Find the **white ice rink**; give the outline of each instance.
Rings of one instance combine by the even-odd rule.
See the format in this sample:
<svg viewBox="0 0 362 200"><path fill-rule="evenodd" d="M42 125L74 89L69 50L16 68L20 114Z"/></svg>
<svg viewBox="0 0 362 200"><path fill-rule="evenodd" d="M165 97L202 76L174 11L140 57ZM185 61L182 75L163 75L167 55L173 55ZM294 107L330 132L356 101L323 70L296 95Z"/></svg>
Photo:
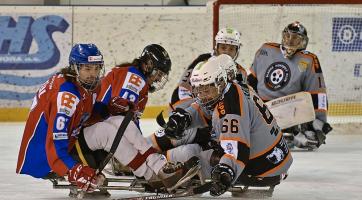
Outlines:
<svg viewBox="0 0 362 200"><path fill-rule="evenodd" d="M326 142L328 143L315 152L291 152L294 158L294 162L289 172L289 178L276 187L273 197L266 199L273 200L357 200L362 200L362 131L359 126L351 125L355 127L347 131L343 128L336 127L328 136ZM52 200L65 199L69 199L67 190L53 190L50 182L43 180L38 180L26 175L17 175L15 172L18 152L24 126L24 123L0 123L0 200L13 200L46 199ZM109 199L116 198L136 196L140 193L124 191L111 191L112 196ZM144 134L149 133L157 128L153 120L143 120L143 126ZM228 193L217 199L232 199ZM207 199L213 198L208 195L204 195L198 198Z"/></svg>

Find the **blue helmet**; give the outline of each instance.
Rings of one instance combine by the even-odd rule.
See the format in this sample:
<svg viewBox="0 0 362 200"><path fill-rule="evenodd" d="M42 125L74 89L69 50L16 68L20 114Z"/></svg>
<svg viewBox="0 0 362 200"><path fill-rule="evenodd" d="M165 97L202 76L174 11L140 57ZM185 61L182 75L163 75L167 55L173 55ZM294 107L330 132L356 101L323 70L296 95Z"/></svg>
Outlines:
<svg viewBox="0 0 362 200"><path fill-rule="evenodd" d="M94 90L100 82L100 78L103 76L104 72L103 61L103 57L101 53L95 44L75 44L72 49L70 53L69 58L70 69L75 72L77 80L81 85L83 87L88 90ZM79 72L81 65L94 65L92 64L96 64L100 65L101 69L99 73L96 78L92 81L82 80L81 79L79 75Z"/></svg>
<svg viewBox="0 0 362 200"><path fill-rule="evenodd" d="M103 64L103 57L101 53L95 44L75 44L72 49L69 56L69 63L70 65L87 64Z"/></svg>

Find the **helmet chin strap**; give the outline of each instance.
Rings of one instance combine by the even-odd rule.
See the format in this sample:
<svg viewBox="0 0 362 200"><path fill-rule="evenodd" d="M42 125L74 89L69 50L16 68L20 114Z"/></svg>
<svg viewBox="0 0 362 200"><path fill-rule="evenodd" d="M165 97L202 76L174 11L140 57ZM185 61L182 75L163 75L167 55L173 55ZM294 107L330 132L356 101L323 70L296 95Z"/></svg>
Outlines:
<svg viewBox="0 0 362 200"><path fill-rule="evenodd" d="M72 67L76 73L76 77L75 77L80 86L84 88L85 90L89 91L93 91L95 89L98 84L100 80L99 78L95 78L97 79L92 82L94 83L88 83L84 81L83 82L80 78L79 72L79 68L80 66L75 64L73 65L72 66Z"/></svg>

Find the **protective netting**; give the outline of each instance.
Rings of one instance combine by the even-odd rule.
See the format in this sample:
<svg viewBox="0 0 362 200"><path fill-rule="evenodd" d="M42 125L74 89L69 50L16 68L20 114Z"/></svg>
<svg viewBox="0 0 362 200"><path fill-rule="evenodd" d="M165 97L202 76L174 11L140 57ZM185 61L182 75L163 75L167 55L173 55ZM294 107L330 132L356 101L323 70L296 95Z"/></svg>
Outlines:
<svg viewBox="0 0 362 200"><path fill-rule="evenodd" d="M329 110L328 115L330 120L334 122L362 122L362 62L361 58L362 48L362 5L337 5L305 4L283 5L249 4L222 4L219 8L219 24L218 28L227 27L233 27L240 31L242 35L242 45L237 62L247 68L251 66L256 51L264 42L281 42L281 33L285 26L294 21L299 21L307 28L309 40L307 50L314 53L318 56L323 72L327 88L329 103ZM209 9L214 16L212 4L209 4ZM217 21L214 21L214 27L217 26Z"/></svg>

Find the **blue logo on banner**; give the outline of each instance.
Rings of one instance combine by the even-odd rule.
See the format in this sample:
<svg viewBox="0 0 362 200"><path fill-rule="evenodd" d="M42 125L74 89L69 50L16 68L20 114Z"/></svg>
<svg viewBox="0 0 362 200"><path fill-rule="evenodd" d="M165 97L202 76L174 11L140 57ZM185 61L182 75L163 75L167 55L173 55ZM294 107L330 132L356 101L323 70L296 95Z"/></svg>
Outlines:
<svg viewBox="0 0 362 200"><path fill-rule="evenodd" d="M332 51L362 51L362 18L333 18L332 42Z"/></svg>
<svg viewBox="0 0 362 200"><path fill-rule="evenodd" d="M0 70L2 70L47 69L54 67L60 61L60 52L52 37L52 33L56 31L65 32L69 25L62 17L54 15L46 15L35 20L30 16L20 16L17 22L10 16L0 16ZM30 47L34 39L36 41L38 51L32 54L29 54Z"/></svg>

